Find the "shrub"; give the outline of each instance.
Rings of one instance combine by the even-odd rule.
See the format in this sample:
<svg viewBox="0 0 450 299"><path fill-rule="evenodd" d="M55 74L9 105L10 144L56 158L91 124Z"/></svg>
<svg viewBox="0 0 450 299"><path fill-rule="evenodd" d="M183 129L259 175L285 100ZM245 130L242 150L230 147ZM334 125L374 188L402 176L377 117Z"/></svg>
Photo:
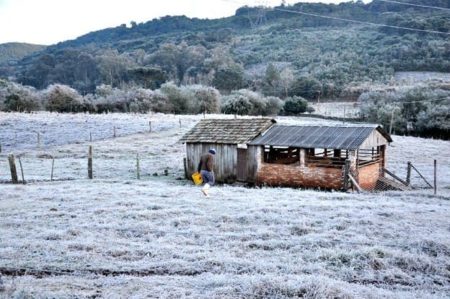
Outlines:
<svg viewBox="0 0 450 299"><path fill-rule="evenodd" d="M44 92L46 103L46 107L49 111L64 112L84 112L92 110L88 103L85 102L82 96L79 95L77 91L67 86L58 84L54 84L49 86Z"/></svg>
<svg viewBox="0 0 450 299"><path fill-rule="evenodd" d="M295 97L288 98L285 102L283 107L283 111L285 115L297 115L306 112L308 109L308 102L304 98L297 96L293 96ZM311 111L312 107L308 110Z"/></svg>

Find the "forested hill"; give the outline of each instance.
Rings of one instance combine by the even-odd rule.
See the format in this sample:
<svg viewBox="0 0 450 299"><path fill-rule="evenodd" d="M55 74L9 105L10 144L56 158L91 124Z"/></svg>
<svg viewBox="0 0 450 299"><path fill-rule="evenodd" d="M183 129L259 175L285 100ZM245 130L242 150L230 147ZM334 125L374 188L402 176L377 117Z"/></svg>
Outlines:
<svg viewBox="0 0 450 299"><path fill-rule="evenodd" d="M53 83L61 83L69 85L84 93L95 91L96 85L105 84L120 87L135 85L156 89L161 83L171 80L178 84L197 84L210 85L226 92L234 89L249 88L271 95L282 96L296 93L295 88L306 88L308 92L302 96L313 98L320 94L326 97L338 97L348 85L364 82L388 82L396 71L433 71L450 72L450 35L374 26L303 14L305 13L335 18L342 18L431 31L450 32L450 11L375 0L367 5L359 1L339 4L310 4L300 3L290 6L280 6L273 9L242 7L231 17L211 20L191 19L183 16L158 18L145 23L124 25L87 34L76 39L51 46L43 51L25 58L13 69L0 68L0 76L15 75L18 82L42 89ZM433 6L450 9L449 0L435 0ZM428 0L400 0L417 5L430 5ZM302 78L303 85L292 86L291 82L297 78Z"/></svg>
<svg viewBox="0 0 450 299"><path fill-rule="evenodd" d="M0 45L0 65L5 64L13 64L19 60L31 54L41 50L45 48L45 46L41 45L30 44L24 43L5 43Z"/></svg>

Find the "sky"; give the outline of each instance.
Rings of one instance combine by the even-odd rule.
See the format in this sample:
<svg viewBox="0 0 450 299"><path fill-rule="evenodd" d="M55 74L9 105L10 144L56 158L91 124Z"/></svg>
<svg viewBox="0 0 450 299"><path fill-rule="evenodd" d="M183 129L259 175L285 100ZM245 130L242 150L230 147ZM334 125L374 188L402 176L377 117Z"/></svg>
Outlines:
<svg viewBox="0 0 450 299"><path fill-rule="evenodd" d="M252 6L259 5L272 6L281 4L281 0L155 0L40 0L0 0L0 43L13 42L22 42L47 45L75 38L90 32L110 27L114 27L124 24L128 24L132 21L139 23L148 21L152 19L168 15L185 15L189 17L206 18L219 18L233 15L237 8L246 5ZM306 2L340 3L345 1L333 0L310 0ZM285 0L286 5L306 1L294 0Z"/></svg>

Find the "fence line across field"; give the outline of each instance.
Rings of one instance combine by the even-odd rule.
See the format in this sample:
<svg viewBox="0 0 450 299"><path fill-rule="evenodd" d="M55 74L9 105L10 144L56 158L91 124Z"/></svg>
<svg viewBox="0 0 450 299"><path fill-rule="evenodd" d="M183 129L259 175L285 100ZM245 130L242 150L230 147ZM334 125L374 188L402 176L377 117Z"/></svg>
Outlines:
<svg viewBox="0 0 450 299"><path fill-rule="evenodd" d="M113 156L108 159L100 159L104 165L96 166L95 161L95 152L93 146L89 145L87 149L85 158L56 158L51 155L45 155L41 158L25 158L20 155L16 156L12 154L8 155L7 159L11 178L11 183L16 184L21 183L25 184L27 181L43 181L89 179L100 178L105 177L100 174L102 169L105 170L106 166L111 168L111 172L105 171L108 174L117 172L117 169L125 170L132 175L125 179L135 179L140 180L142 177L142 165L147 171L147 176L169 176L169 171L166 166L160 173L149 171L155 161L156 157L148 159L142 159L142 153L132 153L124 159L115 159ZM350 169L348 159L342 167L343 171L343 182L344 190L351 189L358 192L402 190L407 191L421 189L432 189L435 195L437 194L438 177L437 164L437 160L433 160L433 178L429 180L412 162L408 161L406 166L405 180L401 176L383 167L381 183L376 185L372 190L364 189L360 187L356 179L358 169L354 170ZM176 172L179 176L187 178L186 160L185 158L179 163L183 165ZM69 159L74 161L68 163L64 163L63 169L55 169L55 164L58 168L58 160ZM47 167L41 164L35 165L32 160L51 161ZM16 164L16 158L19 163L21 180L19 180L18 168ZM27 168L30 164L34 166L34 173ZM120 174L112 177L107 175L106 178L117 178ZM109 161L117 161L116 165ZM127 167L121 168L124 164ZM397 187L397 189L392 189L392 187ZM48 166L48 173L46 170Z"/></svg>

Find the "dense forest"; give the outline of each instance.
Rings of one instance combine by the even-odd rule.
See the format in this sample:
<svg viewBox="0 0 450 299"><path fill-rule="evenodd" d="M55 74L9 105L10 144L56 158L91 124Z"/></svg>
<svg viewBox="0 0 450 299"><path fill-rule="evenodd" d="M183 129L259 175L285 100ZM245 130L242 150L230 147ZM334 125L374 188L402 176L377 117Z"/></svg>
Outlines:
<svg viewBox="0 0 450 299"><path fill-rule="evenodd" d="M150 109L155 111L181 113L195 113L203 111L249 114L299 113L309 109L305 101L330 100L358 100L364 104L363 116L372 121L385 122L387 116L375 112L380 93L370 92L370 86L384 84L391 90L395 71L427 71L450 72L450 2L446 0L435 0L432 5L448 10L439 10L420 6L430 4L425 0L401 0L412 5L379 0L375 0L367 4L357 1L338 4L304 3L273 8L259 7L240 7L232 17L211 20L191 19L183 16L163 17L139 24L135 22L86 34L76 39L39 49L21 59L0 61L0 98L0 105L3 110L21 110L46 109L60 111L143 111ZM441 105L439 112L446 123L449 107L448 86L428 85L415 92L395 90L389 99L437 97L434 102ZM56 106L49 105L48 95L58 90L84 104L66 107L58 102ZM414 118L409 115L397 128L399 132L407 131L406 123L418 121L417 113L430 110L426 104L423 109L416 109ZM351 19L361 23L344 21L338 19ZM428 112L422 112L420 120L424 119ZM207 102L212 108L202 107ZM368 23L389 25L376 26Z"/></svg>

